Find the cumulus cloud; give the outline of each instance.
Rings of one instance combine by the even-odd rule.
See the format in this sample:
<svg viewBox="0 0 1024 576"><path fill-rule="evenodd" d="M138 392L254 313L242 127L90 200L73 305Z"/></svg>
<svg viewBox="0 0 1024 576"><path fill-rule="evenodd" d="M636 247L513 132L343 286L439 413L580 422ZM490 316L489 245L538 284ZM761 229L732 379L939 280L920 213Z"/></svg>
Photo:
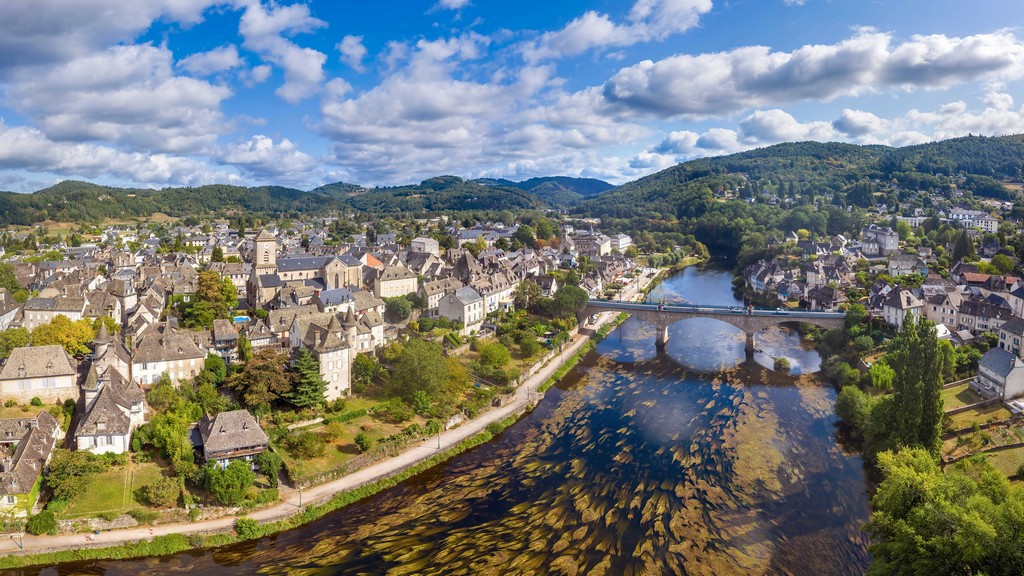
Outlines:
<svg viewBox="0 0 1024 576"><path fill-rule="evenodd" d="M22 66L59 64L96 51L101 51L116 43L132 41L158 19L189 25L200 22L205 11L211 6L224 3L224 0L134 0L130 2L119 0L35 0L31 2L0 1L0 75L8 70Z"/></svg>
<svg viewBox="0 0 1024 576"><path fill-rule="evenodd" d="M195 75L206 76L232 69L244 65L236 46L231 43L214 49L210 51L192 54L178 62L178 66Z"/></svg>
<svg viewBox="0 0 1024 576"><path fill-rule="evenodd" d="M233 93L229 88L172 73L173 55L168 49L145 44L118 46L42 70L20 70L6 89L7 99L18 111L27 116L50 138L58 140L81 141L97 140L130 146L136 149L160 152L197 152L209 147L226 128L220 108L221 103Z"/></svg>
<svg viewBox="0 0 1024 576"><path fill-rule="evenodd" d="M244 38L243 46L258 53L267 61L281 68L284 72L284 83L274 93L289 103L296 103L315 94L320 88L324 78L323 66L327 58L325 54L316 50L299 46L283 36L312 32L327 26L326 22L312 16L309 7L303 3L284 6L270 4L268 10L257 0L250 0L240 20L239 32Z"/></svg>
<svg viewBox="0 0 1024 576"><path fill-rule="evenodd" d="M609 15L590 10L573 20L560 30L543 33L538 39L524 44L521 48L524 58L532 63L548 59L581 54L593 49L630 46L642 42L664 39L669 36L690 29L698 24L700 16L710 11L712 7L712 0L637 0L632 7L624 23L616 23Z"/></svg>
<svg viewBox="0 0 1024 576"><path fill-rule="evenodd" d="M133 182L148 185L173 184L197 185L215 182L240 182L238 176L231 173L214 170L204 163L188 158L164 154L129 153L96 144L59 142L50 139L38 129L26 127L9 127L0 119L0 168L16 169L57 174L69 177L95 178L102 176L121 178Z"/></svg>
<svg viewBox="0 0 1024 576"><path fill-rule="evenodd" d="M341 55L341 60L358 72L362 73L365 69L362 62L367 53L367 48L362 44L363 36L346 35L336 46Z"/></svg>
<svg viewBox="0 0 1024 576"><path fill-rule="evenodd" d="M310 177L310 173L316 171L318 164L315 158L301 151L296 144L285 138L275 144L272 138L262 135L255 135L247 141L223 148L216 158L219 163L237 167L248 177L265 182L290 184L306 182Z"/></svg>
<svg viewBox="0 0 1024 576"><path fill-rule="evenodd" d="M914 37L895 45L890 34L863 28L850 38L833 45L808 45L791 52L774 52L763 46L744 47L725 52L695 55L676 55L656 62L648 60L620 70L604 86L605 98L630 110L663 117L721 115L750 108L811 99L822 100L890 88L906 90L944 88L969 80L1024 77L1024 44L1008 31L960 38L938 35Z"/></svg>
<svg viewBox="0 0 1024 576"><path fill-rule="evenodd" d="M451 10L459 10L471 4L471 0L439 0L435 7L435 8Z"/></svg>

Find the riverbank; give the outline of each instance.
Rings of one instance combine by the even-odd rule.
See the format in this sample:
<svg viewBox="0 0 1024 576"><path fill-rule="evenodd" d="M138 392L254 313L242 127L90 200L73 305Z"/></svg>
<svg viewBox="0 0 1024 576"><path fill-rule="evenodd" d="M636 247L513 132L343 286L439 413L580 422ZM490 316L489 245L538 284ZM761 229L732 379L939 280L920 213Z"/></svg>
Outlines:
<svg viewBox="0 0 1024 576"><path fill-rule="evenodd" d="M210 548L292 529L362 499L373 495L489 440L516 421L539 400L537 391L555 375L569 362L587 352L593 341L604 337L610 330L601 330L609 323L622 321L618 316L603 313L594 325L581 331L565 349L519 386L509 402L455 428L444 432L398 455L328 483L291 493L273 506L238 517L230 516L192 523L179 523L106 531L95 535L73 534L49 536L24 536L21 549L15 537L0 542L0 568L12 568L91 559L121 559L170 554L191 549ZM245 527L240 535L235 532L237 518L248 518L255 522L243 521L239 527Z"/></svg>

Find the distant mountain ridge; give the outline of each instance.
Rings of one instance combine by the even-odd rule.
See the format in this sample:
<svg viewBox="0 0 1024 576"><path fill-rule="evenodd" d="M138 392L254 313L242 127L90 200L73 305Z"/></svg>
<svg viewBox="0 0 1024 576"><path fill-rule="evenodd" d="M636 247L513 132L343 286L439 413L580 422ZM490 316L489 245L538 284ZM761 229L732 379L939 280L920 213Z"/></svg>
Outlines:
<svg viewBox="0 0 1024 576"><path fill-rule="evenodd" d="M472 181L487 186L498 186L513 187L533 193L553 206L567 206L575 204L586 198L614 189L613 185L599 179L561 176L554 177L538 177L519 182L503 179L477 179Z"/></svg>

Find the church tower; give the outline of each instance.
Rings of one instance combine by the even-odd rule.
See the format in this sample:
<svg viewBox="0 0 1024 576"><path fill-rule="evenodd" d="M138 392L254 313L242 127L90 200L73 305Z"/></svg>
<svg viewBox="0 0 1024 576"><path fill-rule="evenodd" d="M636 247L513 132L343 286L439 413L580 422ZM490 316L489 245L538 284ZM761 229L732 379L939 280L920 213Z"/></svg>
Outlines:
<svg viewBox="0 0 1024 576"><path fill-rule="evenodd" d="M253 263L254 269L260 270L259 274L273 274L277 272L276 259L277 245L275 236L264 228L254 239L255 248L253 255Z"/></svg>

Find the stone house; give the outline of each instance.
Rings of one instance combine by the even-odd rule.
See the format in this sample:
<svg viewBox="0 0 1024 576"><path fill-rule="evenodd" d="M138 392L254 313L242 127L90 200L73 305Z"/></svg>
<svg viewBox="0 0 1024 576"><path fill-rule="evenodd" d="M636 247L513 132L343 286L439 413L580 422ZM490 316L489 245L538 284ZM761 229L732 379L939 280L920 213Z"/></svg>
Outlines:
<svg viewBox="0 0 1024 576"><path fill-rule="evenodd" d="M252 415L247 410L235 410L221 413L215 416L205 415L200 419L192 430L191 437L193 444L199 452L204 462L208 463L212 462L224 469L232 460L243 460L251 464L257 455L269 448L269 438Z"/></svg>
<svg viewBox="0 0 1024 576"><path fill-rule="evenodd" d="M0 392L5 397L17 399L20 403L28 403L32 398L37 397L49 404L68 399L78 400L80 393L77 378L77 364L61 345L14 348L0 371Z"/></svg>

